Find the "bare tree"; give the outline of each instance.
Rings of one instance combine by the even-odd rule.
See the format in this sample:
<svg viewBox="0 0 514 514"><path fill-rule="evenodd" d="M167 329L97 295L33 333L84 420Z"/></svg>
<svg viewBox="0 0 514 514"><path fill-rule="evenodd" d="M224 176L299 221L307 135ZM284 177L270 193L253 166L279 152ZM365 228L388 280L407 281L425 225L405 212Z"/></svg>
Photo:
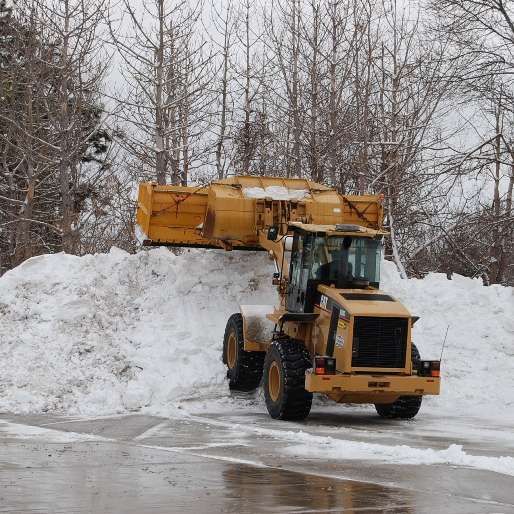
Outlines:
<svg viewBox="0 0 514 514"><path fill-rule="evenodd" d="M123 63L122 71L128 92L122 102L124 109L122 119L130 127L125 142L126 149L141 163L143 173L155 177L158 183L164 184L168 178L173 183L187 184L191 167L198 156L192 150L192 140L199 138L203 131L202 123L206 122L207 116L205 105L209 101L202 93L209 83L208 67L211 57L204 54L204 41L198 34L197 29L201 12L201 2L191 5L186 1L156 0L136 7L136 3L129 0L123 0L122 4L128 27L114 28L113 24L109 23L112 40L118 51Z"/></svg>
<svg viewBox="0 0 514 514"><path fill-rule="evenodd" d="M98 37L98 29L103 18L105 6L104 0L89 1L81 0L58 0L37 2L43 26L58 43L51 65L57 98L57 110L50 109L47 114L54 130L60 150L59 155L58 168L61 202L61 225L63 250L72 253L76 251L79 240L79 210L76 197L80 187L82 173L87 173L81 165L85 145L102 125L103 121L102 116L97 112L88 111L88 106L99 101L101 82L106 66L99 63L100 51ZM91 128L91 122L95 117L97 125ZM88 127L92 132L86 134Z"/></svg>
<svg viewBox="0 0 514 514"><path fill-rule="evenodd" d="M445 253L456 255L464 272L483 276L486 282L499 283L512 283L514 276L514 244L512 200L513 175L512 168L512 132L514 90L511 77L514 65L514 40L513 7L510 2L487 0L443 0L439 2L430 2L430 12L434 17L433 29L436 37L444 38L451 43L447 57L457 70L455 88L460 92L462 100L468 103L468 109L474 108L479 120L478 126L473 127L474 137L468 147L456 148L445 164L445 174L458 174L458 180L465 184L471 182L475 184L474 202L470 208L461 214L460 233L450 232L446 234L446 239L454 251Z"/></svg>
<svg viewBox="0 0 514 514"><path fill-rule="evenodd" d="M227 147L227 139L229 139L232 126L233 106L232 90L234 60L236 52L235 46L237 38L238 19L233 0L228 0L221 10L217 5L216 1L212 3L213 24L216 31L217 37L212 37L214 46L217 50L216 56L219 61L217 98L215 102L216 110L214 114L215 148L215 160L217 177L222 180L227 172L227 167L230 162L230 151Z"/></svg>
<svg viewBox="0 0 514 514"><path fill-rule="evenodd" d="M2 263L9 267L43 251L62 250L73 253L78 251L81 227L80 218L87 200L95 185L94 176L100 176L108 135L103 126L102 110L99 100L103 67L98 65L98 43L95 39L101 14L102 3L87 6L81 1L55 2L41 2L37 0L19 0L7 24L2 24L2 34L7 36L2 69L2 101L0 111L0 143L3 173L0 179L2 211L6 218L1 224L7 244L2 246Z"/></svg>
<svg viewBox="0 0 514 514"><path fill-rule="evenodd" d="M273 65L279 78L272 87L275 98L274 108L277 125L282 125L283 120L287 120L287 125L280 137L281 141L281 150L284 156L285 173L289 177L303 177L301 144L304 122L300 96L301 89L300 76L300 35L302 15L300 0L294 0L287 2L280 0L274 0L272 4L271 13L265 21L267 43L273 59Z"/></svg>
<svg viewBox="0 0 514 514"><path fill-rule="evenodd" d="M343 171L344 164L343 160L345 137L345 120L351 119L350 108L351 102L345 102L354 61L356 57L356 47L359 43L355 35L355 28L351 26L350 19L352 12L348 2L340 0L334 0L327 5L326 10L325 23L328 41L327 57L328 93L327 113L325 117L327 136L325 146L325 150L327 157L327 176L331 183L340 187L343 193L346 189L346 177ZM351 36L346 36L349 31ZM350 141L346 140L347 146Z"/></svg>

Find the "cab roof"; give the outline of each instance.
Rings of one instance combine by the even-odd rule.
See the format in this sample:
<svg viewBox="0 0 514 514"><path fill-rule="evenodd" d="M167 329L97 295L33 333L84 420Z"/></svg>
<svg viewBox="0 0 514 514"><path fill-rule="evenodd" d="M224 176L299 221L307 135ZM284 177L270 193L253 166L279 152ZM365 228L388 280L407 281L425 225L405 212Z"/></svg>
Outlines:
<svg viewBox="0 0 514 514"><path fill-rule="evenodd" d="M328 236L342 236L365 237L373 238L388 235L388 232L382 230L378 230L354 224L320 225L322 224L309 224L298 222L291 222L288 224L291 230L301 230L314 233L323 233Z"/></svg>

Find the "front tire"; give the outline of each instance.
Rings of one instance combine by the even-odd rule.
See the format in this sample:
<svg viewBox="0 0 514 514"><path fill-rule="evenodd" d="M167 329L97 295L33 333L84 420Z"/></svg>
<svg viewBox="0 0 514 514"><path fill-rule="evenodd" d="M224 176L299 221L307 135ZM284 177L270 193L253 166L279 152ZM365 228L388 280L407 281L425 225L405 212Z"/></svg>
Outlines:
<svg viewBox="0 0 514 514"><path fill-rule="evenodd" d="M312 401L312 393L305 390L305 371L312 366L309 353L303 345L296 341L286 340L273 342L267 352L264 362L264 368L263 385L266 404L269 413L272 418L286 420L301 420L306 418L310 412Z"/></svg>
<svg viewBox="0 0 514 514"><path fill-rule="evenodd" d="M417 415L421 407L422 401L422 396L401 396L394 402L390 404L375 404L376 412L382 417L390 419L412 419ZM411 350L411 358L413 366L417 368L418 364L421 359L419 351L414 343L412 343Z"/></svg>
<svg viewBox="0 0 514 514"><path fill-rule="evenodd" d="M265 352L248 352L244 350L243 316L239 313L231 315L227 323L224 336L223 351L223 361L227 366L227 375L230 389L244 391L252 391L258 387L262 379L264 356Z"/></svg>

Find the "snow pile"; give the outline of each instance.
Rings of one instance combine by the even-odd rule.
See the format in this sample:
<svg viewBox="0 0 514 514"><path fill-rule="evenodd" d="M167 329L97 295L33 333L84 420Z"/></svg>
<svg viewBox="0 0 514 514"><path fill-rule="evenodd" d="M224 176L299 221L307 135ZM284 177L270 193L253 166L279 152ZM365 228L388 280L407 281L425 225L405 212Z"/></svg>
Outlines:
<svg viewBox="0 0 514 514"><path fill-rule="evenodd" d="M0 411L25 412L55 411L86 414L103 414L149 408L153 413L168 412L176 401L209 394L209 388L225 392L225 373L221 358L222 339L227 318L238 309L239 303L275 303L276 294L270 279L271 264L265 253L253 253L192 250L177 256L165 249L157 249L132 255L115 249L110 254L78 257L61 254L33 258L0 278Z"/></svg>
<svg viewBox="0 0 514 514"><path fill-rule="evenodd" d="M77 257L62 254L33 258L0 278L0 411L25 412L57 411L78 414L102 414L141 410L163 415L185 400L228 397L221 351L226 319L242 305L275 304L276 293L271 281L273 266L265 253L190 250L177 256L165 249L156 249L131 255L116 249L105 255ZM439 359L446 328L450 325L443 363L442 396L427 398L424 413L450 413L492 417L514 418L514 289L499 286L483 287L480 281L456 276L449 282L444 275L432 274L422 280L400 280L392 263L383 263L382 288L404 302L413 314L422 316L415 326L414 339L424 359Z"/></svg>
<svg viewBox="0 0 514 514"><path fill-rule="evenodd" d="M412 465L447 464L491 471L507 475L514 476L514 457L506 456L495 457L491 456L473 455L463 450L462 445L452 444L447 448L440 450L429 448L417 448L405 445L388 445L339 439L308 434L301 432L284 432L279 435L287 441L294 441L298 443L286 448L285 452L297 456L319 458L320 454L334 460L346 459L351 460L373 460L386 461L391 464Z"/></svg>
<svg viewBox="0 0 514 514"><path fill-rule="evenodd" d="M291 189L281 186L269 186L265 188L254 187L243 188L244 197L261 199L266 198L271 198L274 200L300 200L306 197L309 193L307 190Z"/></svg>
<svg viewBox="0 0 514 514"><path fill-rule="evenodd" d="M450 413L493 418L500 416L514 419L514 288L499 286L484 287L480 279L470 279L455 274L451 281L443 274L433 273L421 280L413 279L401 280L392 262L384 262L382 268L382 288L404 303L411 313L421 317L414 327L413 339L423 359L439 359L447 328L448 332L442 363L442 389L440 397L428 397L425 401L431 404L430 411L437 409Z"/></svg>

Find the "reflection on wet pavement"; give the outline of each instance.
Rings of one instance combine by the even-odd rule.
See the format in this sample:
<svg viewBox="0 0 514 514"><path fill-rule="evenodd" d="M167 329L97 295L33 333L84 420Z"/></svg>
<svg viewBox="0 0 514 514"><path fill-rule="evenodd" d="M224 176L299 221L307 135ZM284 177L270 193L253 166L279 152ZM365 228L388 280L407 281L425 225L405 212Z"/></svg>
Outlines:
<svg viewBox="0 0 514 514"><path fill-rule="evenodd" d="M400 514L410 514L416 512L413 496L409 491L350 481L335 481L322 477L275 469L249 468L247 466L234 465L227 466L223 473L223 478L228 496L231 500L231 512L338 512L353 513L365 511L386 512L394 512Z"/></svg>

